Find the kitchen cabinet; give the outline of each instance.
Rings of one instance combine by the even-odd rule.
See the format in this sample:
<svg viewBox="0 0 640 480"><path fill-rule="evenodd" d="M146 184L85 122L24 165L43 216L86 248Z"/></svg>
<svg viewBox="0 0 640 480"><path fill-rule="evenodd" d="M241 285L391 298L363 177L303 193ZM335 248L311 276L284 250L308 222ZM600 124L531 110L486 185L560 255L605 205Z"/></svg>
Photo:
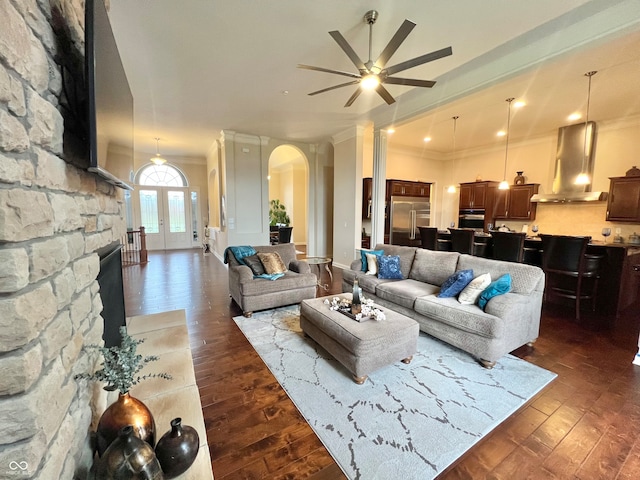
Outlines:
<svg viewBox="0 0 640 480"><path fill-rule="evenodd" d="M539 184L526 184L522 185L513 185L507 190L503 190L495 189L492 213L494 219L516 220L535 220L537 204L530 201L531 197L538 192Z"/></svg>
<svg viewBox="0 0 640 480"><path fill-rule="evenodd" d="M460 184L460 196L459 209L485 209L487 204L487 200L489 188L490 185L497 185L497 182L487 181L482 182L478 182L464 183Z"/></svg>
<svg viewBox="0 0 640 480"><path fill-rule="evenodd" d="M424 197L430 197L430 185L429 183L394 180L388 180L386 187L387 199L391 196L401 196Z"/></svg>
<svg viewBox="0 0 640 480"><path fill-rule="evenodd" d="M362 219L371 219L372 199L372 178L363 178L362 197Z"/></svg>
<svg viewBox="0 0 640 480"><path fill-rule="evenodd" d="M606 221L640 223L640 176L629 176L625 177L611 177L606 217Z"/></svg>

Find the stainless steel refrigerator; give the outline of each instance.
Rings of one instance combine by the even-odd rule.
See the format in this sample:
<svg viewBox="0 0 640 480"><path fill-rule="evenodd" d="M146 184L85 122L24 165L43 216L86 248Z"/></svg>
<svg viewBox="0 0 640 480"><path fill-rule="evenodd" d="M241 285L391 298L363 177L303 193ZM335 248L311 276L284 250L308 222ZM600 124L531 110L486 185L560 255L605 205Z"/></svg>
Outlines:
<svg viewBox="0 0 640 480"><path fill-rule="evenodd" d="M420 246L421 244L418 227L425 226L429 226L430 220L430 204L427 198L418 197L391 196L389 240L390 244L413 246Z"/></svg>

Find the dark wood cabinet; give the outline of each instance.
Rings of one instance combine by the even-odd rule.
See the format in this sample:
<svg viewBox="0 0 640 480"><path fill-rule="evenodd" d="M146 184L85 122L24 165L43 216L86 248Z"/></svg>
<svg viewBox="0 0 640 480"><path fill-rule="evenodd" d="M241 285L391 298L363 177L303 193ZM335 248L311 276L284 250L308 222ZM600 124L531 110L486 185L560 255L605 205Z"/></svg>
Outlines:
<svg viewBox="0 0 640 480"><path fill-rule="evenodd" d="M530 202L531 197L538 192L539 184L525 184L523 185L513 185L507 190L500 190L496 189L492 211L494 219L516 220L534 220L536 215L536 210L537 204Z"/></svg>
<svg viewBox="0 0 640 480"><path fill-rule="evenodd" d="M460 184L460 196L459 209L485 209L487 205L489 186L496 184L498 182L486 181L484 182L473 182Z"/></svg>
<svg viewBox="0 0 640 480"><path fill-rule="evenodd" d="M430 197L430 183L396 180L388 180L386 188L387 192L387 199L391 196L405 196L426 197Z"/></svg>
<svg viewBox="0 0 640 480"><path fill-rule="evenodd" d="M640 223L640 176L632 176L628 177L610 177L610 188L607 207L606 220L610 221Z"/></svg>
<svg viewBox="0 0 640 480"><path fill-rule="evenodd" d="M371 219L372 199L372 178L363 178L362 197L362 219Z"/></svg>

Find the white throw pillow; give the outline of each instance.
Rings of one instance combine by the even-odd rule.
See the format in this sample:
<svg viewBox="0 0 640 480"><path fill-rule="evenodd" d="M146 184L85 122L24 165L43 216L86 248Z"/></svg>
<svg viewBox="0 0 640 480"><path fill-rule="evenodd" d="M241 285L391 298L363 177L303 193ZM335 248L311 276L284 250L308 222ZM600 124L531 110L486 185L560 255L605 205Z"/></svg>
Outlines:
<svg viewBox="0 0 640 480"><path fill-rule="evenodd" d="M491 278L489 272L478 276L471 281L463 290L458 296L458 300L461 304L470 305L475 304L477 300L486 287L491 283Z"/></svg>
<svg viewBox="0 0 640 480"><path fill-rule="evenodd" d="M373 254L366 253L367 263L367 270L366 274L369 275L377 275L378 271L378 264L377 262L378 256Z"/></svg>

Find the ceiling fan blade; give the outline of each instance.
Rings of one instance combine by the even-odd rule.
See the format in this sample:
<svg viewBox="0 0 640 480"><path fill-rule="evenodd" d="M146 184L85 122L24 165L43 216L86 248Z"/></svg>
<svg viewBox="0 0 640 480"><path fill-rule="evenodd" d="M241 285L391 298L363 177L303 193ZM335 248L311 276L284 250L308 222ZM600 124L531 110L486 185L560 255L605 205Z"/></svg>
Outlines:
<svg viewBox="0 0 640 480"><path fill-rule="evenodd" d="M401 25L375 62L375 65L382 69L387 63L391 57L416 25L416 24L408 20L404 20L403 24Z"/></svg>
<svg viewBox="0 0 640 480"><path fill-rule="evenodd" d="M448 56L452 54L452 47L446 47L446 48L429 53L406 61L390 67L385 69L386 75L392 75L401 71L432 61Z"/></svg>
<svg viewBox="0 0 640 480"><path fill-rule="evenodd" d="M376 88L376 91L385 101L388 105L395 103L395 100L391 95L382 85L383 84L379 84Z"/></svg>
<svg viewBox="0 0 640 480"><path fill-rule="evenodd" d="M384 83L411 86L432 88L436 83L436 81L426 80L412 79L393 77L387 77L384 81Z"/></svg>
<svg viewBox="0 0 640 480"><path fill-rule="evenodd" d="M342 49L345 53L350 59L359 71L367 71L366 67L364 63L342 35L339 31L330 31L329 33Z"/></svg>
<svg viewBox="0 0 640 480"><path fill-rule="evenodd" d="M310 93L307 95L311 96L329 91L343 87L359 83L359 80L353 80L355 81L348 82L341 84L329 87L316 91Z"/></svg>
<svg viewBox="0 0 640 480"><path fill-rule="evenodd" d="M361 75L348 72L341 71L319 67L301 64L297 64L297 68L299 68L317 71L328 73L341 75L353 78L361 78Z"/></svg>
<svg viewBox="0 0 640 480"><path fill-rule="evenodd" d="M345 104L344 107L348 107L351 106L358 97L362 91L362 89L358 87L356 90L348 100Z"/></svg>

